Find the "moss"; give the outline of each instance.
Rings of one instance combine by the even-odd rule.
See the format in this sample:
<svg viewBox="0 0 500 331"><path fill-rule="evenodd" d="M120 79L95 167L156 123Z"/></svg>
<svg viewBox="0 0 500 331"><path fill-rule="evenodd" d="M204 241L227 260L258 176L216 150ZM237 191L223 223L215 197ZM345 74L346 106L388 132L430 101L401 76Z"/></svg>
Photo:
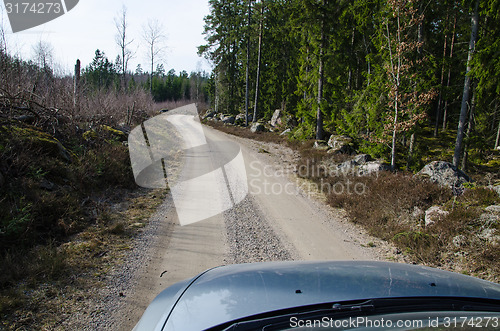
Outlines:
<svg viewBox="0 0 500 331"><path fill-rule="evenodd" d="M123 132L106 125L102 125L101 128L104 131L108 133L112 136L116 138L121 141L124 141L128 139L127 135Z"/></svg>
<svg viewBox="0 0 500 331"><path fill-rule="evenodd" d="M4 133L8 133L12 137L21 141L29 143L36 148L41 148L43 152L45 152L52 156L60 157L66 161L70 162L72 159L72 154L63 146L61 142L52 136L44 132L38 130L34 128L27 127L9 126L2 126L0 130Z"/></svg>

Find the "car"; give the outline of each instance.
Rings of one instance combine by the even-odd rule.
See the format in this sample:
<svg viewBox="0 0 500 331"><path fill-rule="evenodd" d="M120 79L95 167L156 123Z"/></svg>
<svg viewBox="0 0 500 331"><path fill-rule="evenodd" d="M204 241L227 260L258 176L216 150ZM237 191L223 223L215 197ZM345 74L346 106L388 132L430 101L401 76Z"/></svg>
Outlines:
<svg viewBox="0 0 500 331"><path fill-rule="evenodd" d="M321 328L326 329L439 329L480 327L484 329L498 329L500 314L500 285L469 276L418 265L391 262L371 261L290 261L286 262L268 262L228 265L210 269L190 279L175 284L162 291L147 308L134 330L298 330Z"/></svg>

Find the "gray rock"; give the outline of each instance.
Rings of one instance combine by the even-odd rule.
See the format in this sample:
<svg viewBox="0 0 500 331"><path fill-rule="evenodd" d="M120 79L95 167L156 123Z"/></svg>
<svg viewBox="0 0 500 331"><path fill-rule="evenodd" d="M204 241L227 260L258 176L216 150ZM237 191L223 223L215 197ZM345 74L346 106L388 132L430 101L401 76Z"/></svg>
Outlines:
<svg viewBox="0 0 500 331"><path fill-rule="evenodd" d="M425 226L429 226L435 224L435 223L440 221L446 217L449 213L449 212L444 210L439 206L433 206L431 207L425 211L425 219L424 217L425 222Z"/></svg>
<svg viewBox="0 0 500 331"><path fill-rule="evenodd" d="M263 124L261 123L253 123L250 129L252 133L260 132L264 132L265 130L265 128Z"/></svg>
<svg viewBox="0 0 500 331"><path fill-rule="evenodd" d="M491 205L485 208L486 213L487 212L491 213L500 214L500 205Z"/></svg>
<svg viewBox="0 0 500 331"><path fill-rule="evenodd" d="M349 153L353 151L352 144L353 140L349 137L340 135L331 135L328 141L327 145L331 148L330 152L333 153Z"/></svg>
<svg viewBox="0 0 500 331"><path fill-rule="evenodd" d="M235 117L233 116L227 116L223 118L222 117L222 122L225 124L234 124L235 122Z"/></svg>
<svg viewBox="0 0 500 331"><path fill-rule="evenodd" d="M500 197L500 185L492 185L488 186L488 188L495 191Z"/></svg>
<svg viewBox="0 0 500 331"><path fill-rule="evenodd" d="M213 111L209 112L207 112L204 117L204 119L211 119L217 114Z"/></svg>
<svg viewBox="0 0 500 331"><path fill-rule="evenodd" d="M360 165L358 169L358 174L361 176L367 175L380 172L381 171L389 171L391 166L381 161L371 161Z"/></svg>
<svg viewBox="0 0 500 331"><path fill-rule="evenodd" d="M418 176L427 177L431 182L436 183L441 186L450 188L457 187L461 187L465 182L470 182L470 178L465 173L454 166L450 163L442 161L435 161L426 165L421 171L417 173Z"/></svg>
<svg viewBox="0 0 500 331"><path fill-rule="evenodd" d="M425 212L421 209L419 207L415 206L413 211L412 213L412 217L416 220L420 220L424 218L425 216Z"/></svg>
<svg viewBox="0 0 500 331"><path fill-rule="evenodd" d="M281 126L282 122L281 116L282 114L280 109L276 109L271 119L270 124L272 127Z"/></svg>
<svg viewBox="0 0 500 331"><path fill-rule="evenodd" d="M364 164L368 162L373 161L372 157L370 155L366 154L360 154L355 157L354 160L355 161L359 164Z"/></svg>

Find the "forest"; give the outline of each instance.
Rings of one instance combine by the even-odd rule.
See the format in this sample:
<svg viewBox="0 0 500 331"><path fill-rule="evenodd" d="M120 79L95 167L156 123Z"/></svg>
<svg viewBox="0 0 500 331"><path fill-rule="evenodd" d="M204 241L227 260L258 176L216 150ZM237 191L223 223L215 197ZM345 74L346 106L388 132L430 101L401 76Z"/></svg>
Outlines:
<svg viewBox="0 0 500 331"><path fill-rule="evenodd" d="M210 0L211 12L205 19L206 44L199 46L199 54L212 61L214 67L210 92L213 107L218 111L234 114L248 111L255 119L270 119L275 109L280 109L297 118L300 124L294 131L292 138L326 139L329 133L343 134L355 139L361 151L390 161L392 169L418 170L425 158L415 147L422 137L441 139L452 152L441 157L457 166L465 169L469 162L485 162L486 154L499 147L500 125L499 99L500 93L500 0L442 0L438 1L408 0L260 0Z"/></svg>

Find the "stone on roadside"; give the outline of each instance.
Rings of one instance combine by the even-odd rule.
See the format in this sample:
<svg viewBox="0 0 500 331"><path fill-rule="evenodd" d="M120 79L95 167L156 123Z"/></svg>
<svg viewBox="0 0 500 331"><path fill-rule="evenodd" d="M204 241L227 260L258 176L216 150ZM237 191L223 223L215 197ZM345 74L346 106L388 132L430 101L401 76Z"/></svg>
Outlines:
<svg viewBox="0 0 500 331"><path fill-rule="evenodd" d="M440 161L435 161L428 164L421 170L416 174L419 176L426 177L432 182L444 187L452 188L455 187L461 187L465 182L470 182L470 178L464 172L460 170L452 164L448 162Z"/></svg>
<svg viewBox="0 0 500 331"><path fill-rule="evenodd" d="M260 132L264 132L265 130L265 128L263 124L261 123L253 123L250 129L251 132L253 133Z"/></svg>
<svg viewBox="0 0 500 331"><path fill-rule="evenodd" d="M430 226L440 221L446 217L449 213L449 212L444 210L439 206L433 206L431 207L425 211L425 216L424 220L425 222L425 226Z"/></svg>
<svg viewBox="0 0 500 331"><path fill-rule="evenodd" d="M351 153L353 150L352 145L353 141L351 137L339 135L334 135L332 134L329 139L327 145L331 148L329 152L334 153Z"/></svg>

